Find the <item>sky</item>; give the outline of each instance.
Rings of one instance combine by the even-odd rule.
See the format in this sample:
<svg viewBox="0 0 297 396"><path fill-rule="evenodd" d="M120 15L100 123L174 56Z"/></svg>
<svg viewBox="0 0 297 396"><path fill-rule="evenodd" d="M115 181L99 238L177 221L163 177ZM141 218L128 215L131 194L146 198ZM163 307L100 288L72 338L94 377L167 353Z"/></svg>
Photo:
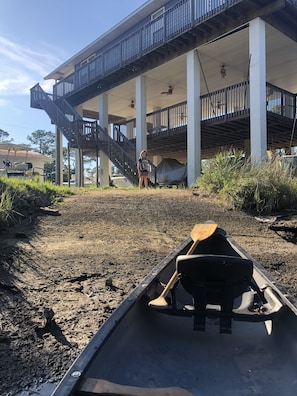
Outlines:
<svg viewBox="0 0 297 396"><path fill-rule="evenodd" d="M30 89L38 82L47 93L52 93L53 80L44 80L44 77L99 37L147 1L145 0L86 0L82 1L66 0L52 0L48 2L44 0L0 0L0 129L9 133L8 140L13 139L14 144L30 144L26 137L36 130L42 130L55 132L55 128L44 110L30 108Z"/></svg>

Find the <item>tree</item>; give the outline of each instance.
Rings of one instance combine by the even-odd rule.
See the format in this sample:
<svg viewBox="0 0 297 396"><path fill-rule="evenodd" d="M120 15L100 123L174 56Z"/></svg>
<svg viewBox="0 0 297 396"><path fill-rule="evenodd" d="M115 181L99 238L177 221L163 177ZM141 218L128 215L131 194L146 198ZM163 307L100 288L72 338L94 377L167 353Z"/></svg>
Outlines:
<svg viewBox="0 0 297 396"><path fill-rule="evenodd" d="M53 157L55 150L55 135L54 133L50 131L41 130L37 130L32 133L32 134L27 136L27 138L32 144L36 146L34 150L44 155L47 155Z"/></svg>
<svg viewBox="0 0 297 396"><path fill-rule="evenodd" d="M1 129L0 130L0 142L6 141L9 135L9 133ZM14 139L9 140L11 141Z"/></svg>

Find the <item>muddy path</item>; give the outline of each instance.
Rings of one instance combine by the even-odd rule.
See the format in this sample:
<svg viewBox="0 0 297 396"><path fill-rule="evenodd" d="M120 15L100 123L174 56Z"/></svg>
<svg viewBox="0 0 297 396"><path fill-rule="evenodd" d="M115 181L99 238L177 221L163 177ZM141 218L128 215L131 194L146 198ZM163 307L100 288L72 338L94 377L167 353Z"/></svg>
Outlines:
<svg viewBox="0 0 297 396"><path fill-rule="evenodd" d="M75 358L101 325L153 267L183 240L189 237L192 228L197 223L213 220L221 226L251 255L271 273L273 277L297 297L297 252L296 237L297 219L296 214L289 212L270 218L256 218L214 202L189 190L114 190L91 191L66 198L64 204L42 211L0 236L1 253L0 276L0 394L13 396L30 385L48 381L57 383Z"/></svg>

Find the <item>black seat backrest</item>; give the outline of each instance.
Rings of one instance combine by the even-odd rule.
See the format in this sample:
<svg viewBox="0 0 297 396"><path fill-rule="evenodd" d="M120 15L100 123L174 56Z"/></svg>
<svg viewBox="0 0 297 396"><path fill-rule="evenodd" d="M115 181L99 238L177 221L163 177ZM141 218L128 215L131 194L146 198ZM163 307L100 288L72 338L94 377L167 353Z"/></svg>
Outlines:
<svg viewBox="0 0 297 396"><path fill-rule="evenodd" d="M180 274L181 282L186 291L195 297L199 288L199 295L203 289L206 303L215 304L221 304L227 289L231 289L232 298L239 296L245 291L251 281L253 270L253 261L236 256L218 255L182 255L177 257L176 266L177 272Z"/></svg>

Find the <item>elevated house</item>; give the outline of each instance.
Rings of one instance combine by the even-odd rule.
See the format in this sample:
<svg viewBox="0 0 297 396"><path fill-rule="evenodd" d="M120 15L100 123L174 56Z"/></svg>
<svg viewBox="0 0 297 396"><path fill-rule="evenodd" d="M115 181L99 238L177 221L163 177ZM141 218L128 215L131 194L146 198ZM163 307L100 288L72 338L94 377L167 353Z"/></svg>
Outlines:
<svg viewBox="0 0 297 396"><path fill-rule="evenodd" d="M52 93L45 93L38 83L31 90L31 107L44 110L56 126L57 142L61 142L61 136L65 135L70 147L77 149L77 177L81 185L83 170L83 154L100 156L100 180L103 185L109 182L111 163L115 165L125 177L133 183L137 182L136 161L140 151L146 148L153 163L156 167L163 158L173 158L187 164L188 185L194 183L201 170L201 161L231 147L244 150L254 163L263 160L268 150L284 148L288 150L297 145L297 135L295 131L297 78L297 0L149 0L122 21L47 75L45 79L55 79Z"/></svg>

